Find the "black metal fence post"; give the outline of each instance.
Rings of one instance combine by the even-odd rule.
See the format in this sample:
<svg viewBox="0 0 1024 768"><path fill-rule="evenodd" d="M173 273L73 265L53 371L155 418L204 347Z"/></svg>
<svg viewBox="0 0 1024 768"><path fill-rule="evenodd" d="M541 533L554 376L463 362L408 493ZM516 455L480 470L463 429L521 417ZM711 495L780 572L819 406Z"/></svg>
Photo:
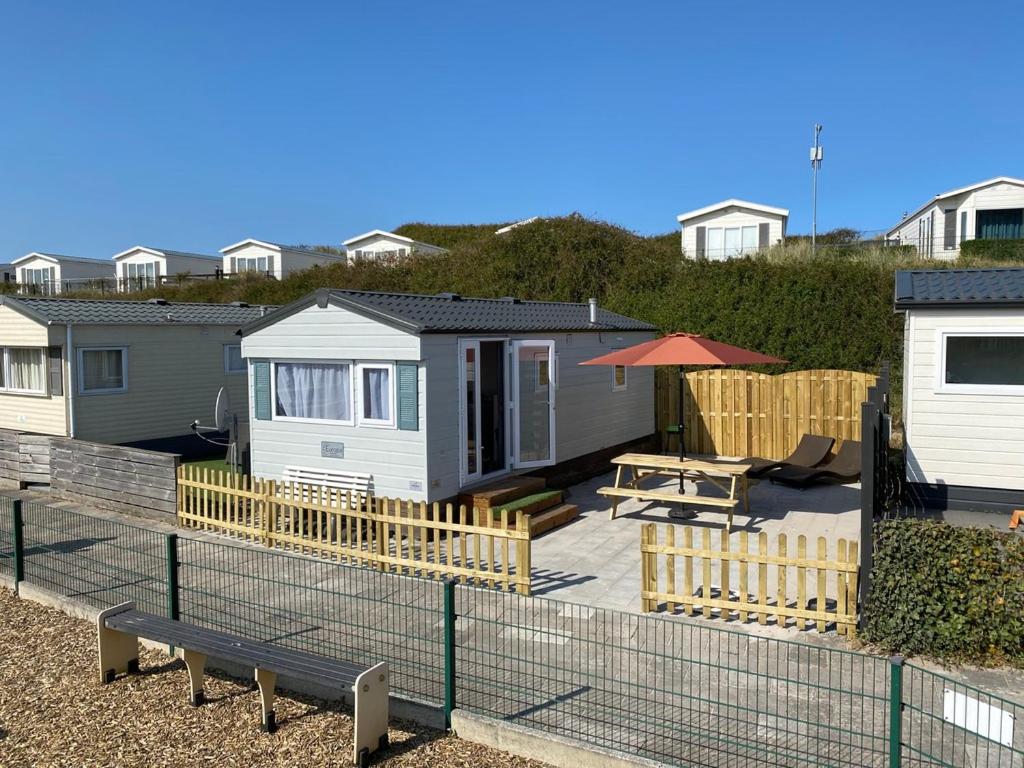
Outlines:
<svg viewBox="0 0 1024 768"><path fill-rule="evenodd" d="M15 498L12 502L12 526L14 553L14 570L15 594L19 594L19 585L25 579L24 546L24 532L22 508L22 500Z"/></svg>
<svg viewBox="0 0 1024 768"><path fill-rule="evenodd" d="M444 583L444 715L446 728L451 729L451 715L456 705L455 654L455 624L456 620L455 603L455 590L456 580L447 578Z"/></svg>
<svg viewBox="0 0 1024 768"><path fill-rule="evenodd" d="M167 606L168 617L173 620L178 620L180 616L179 589L179 570L178 547L178 534L167 534L165 538ZM174 646L168 646L168 653L173 656L175 652Z"/></svg>

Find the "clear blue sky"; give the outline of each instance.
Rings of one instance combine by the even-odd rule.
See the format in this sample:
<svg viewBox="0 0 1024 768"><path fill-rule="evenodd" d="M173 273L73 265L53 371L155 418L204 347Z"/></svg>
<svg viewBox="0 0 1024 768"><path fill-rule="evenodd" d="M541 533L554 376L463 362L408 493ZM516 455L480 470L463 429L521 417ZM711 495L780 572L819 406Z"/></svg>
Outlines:
<svg viewBox="0 0 1024 768"><path fill-rule="evenodd" d="M673 230L676 214L731 196L791 208L791 233L810 230L809 146L813 121L824 123L819 227L885 228L932 194L996 175L1024 175L1024 106L1021 56L1024 13L1018 2L957 3L707 2L360 2L4 2L0 7L0 262L36 249L103 258L136 243L209 252L250 235L284 242L335 243L362 231L419 220L443 223L484 222L581 211L647 234Z"/></svg>

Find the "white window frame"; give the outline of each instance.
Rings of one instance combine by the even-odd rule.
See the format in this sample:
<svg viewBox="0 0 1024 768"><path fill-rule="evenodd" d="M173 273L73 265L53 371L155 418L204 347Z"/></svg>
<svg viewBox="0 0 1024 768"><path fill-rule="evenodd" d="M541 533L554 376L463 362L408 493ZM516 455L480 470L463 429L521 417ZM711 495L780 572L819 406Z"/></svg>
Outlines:
<svg viewBox="0 0 1024 768"><path fill-rule="evenodd" d="M129 348L125 346L89 346L85 347L78 347L76 351L77 371L77 391L79 395L86 396L124 393L128 391L128 362ZM85 389L84 360L84 353L90 351L119 351L123 354L121 359L122 375L122 386L118 388Z"/></svg>
<svg viewBox="0 0 1024 768"><path fill-rule="evenodd" d="M271 366L271 421L351 426L355 424L354 418L356 405L354 371L356 366L354 362L350 360L308 358L304 359L287 358L270 360ZM349 365L350 391L349 405L350 411L350 419L344 420L308 418L302 417L290 417L278 415L276 411L276 366L281 363L304 364L320 364Z"/></svg>
<svg viewBox="0 0 1024 768"><path fill-rule="evenodd" d="M47 349L39 347L29 347L8 346L0 348L0 364L3 376L0 386L0 393L7 394L45 397L49 395L49 374ZM10 363L10 349L33 349L40 353L42 364L42 390L36 390L15 388L8 385L11 380Z"/></svg>
<svg viewBox="0 0 1024 768"><path fill-rule="evenodd" d="M969 328L943 328L936 331L935 341L938 352L936 356L938 361L935 392L947 394L973 394L1024 397L1024 385L972 384L963 384L949 383L945 382L947 351L946 341L950 337L960 337L967 336L982 337L1003 336L1024 337L1024 328L1007 329L1009 328L981 329L976 326Z"/></svg>
<svg viewBox="0 0 1024 768"><path fill-rule="evenodd" d="M388 362L360 362L355 365L356 379L358 390L356 420L359 426L364 426L374 428L395 428L396 422L396 415L395 411L396 397L395 364ZM364 393L363 388L363 371L368 369L383 369L389 372L388 381L389 413L391 417L387 420L371 419L363 416Z"/></svg>
<svg viewBox="0 0 1024 768"><path fill-rule="evenodd" d="M628 387L628 366L617 366L612 366L612 392L626 391ZM623 382L621 385L617 384L616 377L616 370L621 369L623 373Z"/></svg>
<svg viewBox="0 0 1024 768"><path fill-rule="evenodd" d="M235 375L246 374L248 366L245 358L241 356L241 344L232 344L228 343L223 345L223 351L224 373L227 375ZM233 348L238 348L241 362L241 368L236 370L230 368L229 361L230 359L229 350Z"/></svg>

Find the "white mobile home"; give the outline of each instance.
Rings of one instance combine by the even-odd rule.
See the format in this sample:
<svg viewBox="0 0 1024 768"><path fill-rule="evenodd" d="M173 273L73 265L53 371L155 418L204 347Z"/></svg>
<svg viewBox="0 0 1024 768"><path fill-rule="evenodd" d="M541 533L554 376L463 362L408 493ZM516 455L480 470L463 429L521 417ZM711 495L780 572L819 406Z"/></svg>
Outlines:
<svg viewBox="0 0 1024 768"><path fill-rule="evenodd" d="M280 479L287 467L371 474L371 489L378 495L432 501L450 498L464 488L501 475L555 465L654 434L654 378L652 369L608 369L578 366L584 360L655 337L653 326L584 304L465 298L451 294L427 296L322 289L242 329L243 353L250 367L250 446L253 474Z"/></svg>
<svg viewBox="0 0 1024 768"><path fill-rule="evenodd" d="M236 275L246 273L259 273L280 280L292 273L304 270L314 266L326 266L347 261L347 255L321 252L297 246L288 246L261 240L247 239L221 249L223 272L228 275Z"/></svg>
<svg viewBox="0 0 1024 768"><path fill-rule="evenodd" d="M424 255L429 255L443 253L446 249L393 233L380 230L374 230L346 240L343 244L346 248L351 261L362 259L374 260L383 259L391 260L404 258L414 253Z"/></svg>
<svg viewBox="0 0 1024 768"><path fill-rule="evenodd" d="M903 410L908 498L914 505L940 509L981 509L1004 510L1024 506L1024 269L899 271L896 276L895 309L905 314Z"/></svg>
<svg viewBox="0 0 1024 768"><path fill-rule="evenodd" d="M187 275L205 276L215 274L222 264L222 257L141 246L135 246L113 256L118 282L118 290L122 292L151 288L161 284L164 278L172 278Z"/></svg>
<svg viewBox="0 0 1024 768"><path fill-rule="evenodd" d="M53 295L78 289L101 288L112 288L115 276L114 270L109 262L98 260L37 252L33 252L15 260L12 264L16 270L16 279L21 293L35 295Z"/></svg>
<svg viewBox="0 0 1024 768"><path fill-rule="evenodd" d="M1024 179L1001 176L937 195L913 212L904 216L903 220L886 234L886 240L895 243L915 246L922 256L948 260L957 258L963 241L975 239L1024 239Z"/></svg>
<svg viewBox="0 0 1024 768"><path fill-rule="evenodd" d="M724 260L753 253L785 241L789 210L736 199L729 199L722 202L678 215L677 220L681 228L681 246L683 254L688 258L715 260Z"/></svg>
<svg viewBox="0 0 1024 768"><path fill-rule="evenodd" d="M247 411L246 371L237 334L241 326L266 314L264 308L239 305L169 303L161 300L139 301L87 300L0 296L0 428L189 453L203 448L188 426L194 420L210 423L217 394L221 386L228 388L233 406L244 422Z"/></svg>

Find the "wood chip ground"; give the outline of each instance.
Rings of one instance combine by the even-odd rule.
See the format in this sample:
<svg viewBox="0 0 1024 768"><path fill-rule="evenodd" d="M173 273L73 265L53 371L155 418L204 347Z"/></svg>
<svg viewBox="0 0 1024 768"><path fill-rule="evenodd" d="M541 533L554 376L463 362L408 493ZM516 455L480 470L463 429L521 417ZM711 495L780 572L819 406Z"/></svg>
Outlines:
<svg viewBox="0 0 1024 768"><path fill-rule="evenodd" d="M262 766L351 766L352 719L348 710L308 697L279 695L276 707L280 730L271 736L260 732L258 694L249 682L207 676L206 687L207 705L194 709L187 702L187 678L183 664L161 652L144 650L140 658L142 673L103 687L98 681L95 630L90 623L28 601L19 600L8 590L0 587L0 767L128 768L133 766L180 768L256 768ZM481 767L542 768L542 764L484 747L411 723L393 720L390 730L391 747L375 761L374 765L442 768Z"/></svg>

